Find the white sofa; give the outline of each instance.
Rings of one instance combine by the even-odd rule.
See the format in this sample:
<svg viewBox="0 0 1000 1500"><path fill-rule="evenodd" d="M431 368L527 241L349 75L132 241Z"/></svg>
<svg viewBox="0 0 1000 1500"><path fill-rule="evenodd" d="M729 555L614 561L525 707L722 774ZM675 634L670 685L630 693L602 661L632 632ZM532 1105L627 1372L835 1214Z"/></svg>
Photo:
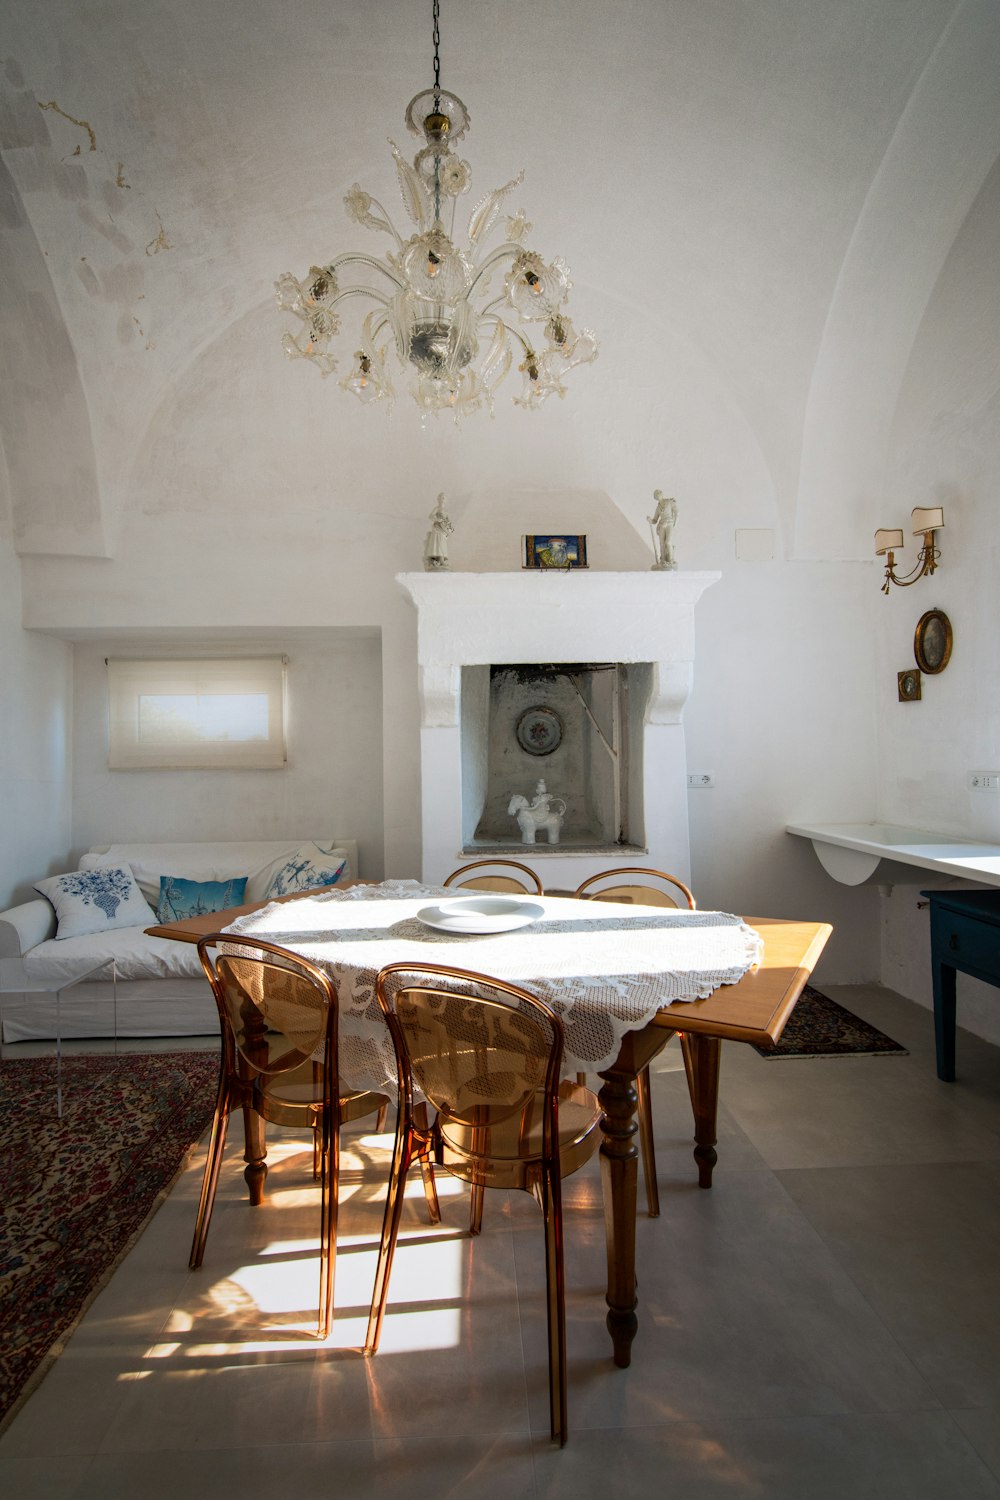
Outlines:
<svg viewBox="0 0 1000 1500"><path fill-rule="evenodd" d="M358 853L355 839L321 837L309 840L142 844L119 844L92 848L79 862L80 869L128 865L151 909L145 924L59 940L54 906L42 896L0 913L0 1007L3 1042L56 1037L56 1007L54 995L18 991L18 977L58 987L99 962L104 966L97 977L64 989L61 1005L61 1032L63 1039L116 1035L123 1037L206 1035L218 1034L218 1013L194 945L146 936L144 926L155 925L160 876L202 881L247 877L245 902L263 900L275 871L306 843L345 852L348 862L337 884L357 878ZM113 959L117 975L117 1002L111 976Z"/></svg>

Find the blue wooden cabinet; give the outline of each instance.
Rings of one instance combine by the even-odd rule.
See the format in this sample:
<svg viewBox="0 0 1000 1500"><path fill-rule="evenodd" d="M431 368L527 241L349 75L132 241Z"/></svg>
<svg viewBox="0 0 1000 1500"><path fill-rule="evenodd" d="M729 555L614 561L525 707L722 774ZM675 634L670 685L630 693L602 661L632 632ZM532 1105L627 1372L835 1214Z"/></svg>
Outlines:
<svg viewBox="0 0 1000 1500"><path fill-rule="evenodd" d="M960 971L992 985L1000 986L1000 889L928 891L921 893L929 899L935 1029L938 1077L946 1082L955 1079L956 975Z"/></svg>

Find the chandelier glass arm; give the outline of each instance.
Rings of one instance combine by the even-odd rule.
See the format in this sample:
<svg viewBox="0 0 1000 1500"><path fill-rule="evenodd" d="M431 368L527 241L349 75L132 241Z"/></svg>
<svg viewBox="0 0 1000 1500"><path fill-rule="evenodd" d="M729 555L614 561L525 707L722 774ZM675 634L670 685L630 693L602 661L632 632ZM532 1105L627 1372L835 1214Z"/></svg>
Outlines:
<svg viewBox="0 0 1000 1500"><path fill-rule="evenodd" d="M392 299L387 295L371 288L360 286L352 286L341 289L335 297L329 302L331 307L351 297L357 296L366 298L377 303L384 308L388 308Z"/></svg>
<svg viewBox="0 0 1000 1500"><path fill-rule="evenodd" d="M362 252L350 252L337 257L329 264L328 270L335 275L343 267L353 265L364 265L379 272L391 281L396 290L403 290L406 285L405 281L399 276L385 263Z"/></svg>
<svg viewBox="0 0 1000 1500"><path fill-rule="evenodd" d="M514 261L518 254L522 253L523 247L516 243L509 241L503 245L496 248L483 262L470 283L466 296L471 297L479 281L505 260ZM494 303L489 306L498 305Z"/></svg>
<svg viewBox="0 0 1000 1500"><path fill-rule="evenodd" d="M391 217L381 202L370 195L366 195L369 201L368 214L373 209L377 209L381 217L380 221L371 216L374 222L368 222L367 227L371 228L378 232L389 232L395 240L398 249L403 249L404 242L392 221ZM360 222L366 222L365 218Z"/></svg>
<svg viewBox="0 0 1000 1500"><path fill-rule="evenodd" d="M517 340L526 355L532 355L535 351L530 341L526 339L516 326L506 320L498 312L492 311L496 304L492 304L483 310L479 321L500 326L510 335Z"/></svg>

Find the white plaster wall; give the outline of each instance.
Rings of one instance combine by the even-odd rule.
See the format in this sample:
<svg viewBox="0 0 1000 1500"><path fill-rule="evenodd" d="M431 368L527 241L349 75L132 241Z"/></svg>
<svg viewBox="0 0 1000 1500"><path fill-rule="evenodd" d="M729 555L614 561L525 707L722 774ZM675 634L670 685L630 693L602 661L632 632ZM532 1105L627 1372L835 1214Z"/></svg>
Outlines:
<svg viewBox="0 0 1000 1500"><path fill-rule="evenodd" d="M194 654L287 654L288 765L284 771L110 771L107 766L106 655L188 654L182 637L172 646L123 638L77 644L74 649L74 691L73 846L77 856L91 845L109 842L309 838L331 831L358 839L361 875L376 880L384 874L381 769L382 731L381 642L375 633L275 632L254 641L204 637Z"/></svg>
<svg viewBox="0 0 1000 1500"><path fill-rule="evenodd" d="M689 791L692 886L700 905L753 914L831 921L835 930L816 972L820 983L870 980L877 976L879 960L877 892L870 887L842 887L825 875L809 845L784 833L785 825L801 817L830 822L875 816L874 679L871 638L876 580L867 564L740 563L729 560L719 583L705 593L696 612L696 667L694 687L685 712L689 773L710 772L716 780L713 789Z"/></svg>
<svg viewBox="0 0 1000 1500"><path fill-rule="evenodd" d="M9 519L0 493L0 909L35 896L31 882L63 868L70 842L70 769L72 692L71 653L68 644L21 628L21 573L11 543Z"/></svg>
<svg viewBox="0 0 1000 1500"><path fill-rule="evenodd" d="M879 766L879 816L884 820L1000 842L1000 795L969 791L965 782L969 769L1000 769L1000 542L997 531L1000 450L1000 168L993 169L942 272L916 340L896 411L889 492L894 497L882 525L903 525L913 504L941 503L945 510L941 565L935 576L881 600L877 618ZM915 1000L931 1005L927 911L917 907L920 887L934 888L942 883L926 876L920 882L898 887L882 903L883 980ZM900 705L896 693L896 672L913 664L912 633L922 612L931 606L943 609L952 621L955 648L946 671L923 679L921 701ZM1000 1007L997 990L959 974L959 1022L1000 1043ZM915 559L915 543L910 541L903 556Z"/></svg>

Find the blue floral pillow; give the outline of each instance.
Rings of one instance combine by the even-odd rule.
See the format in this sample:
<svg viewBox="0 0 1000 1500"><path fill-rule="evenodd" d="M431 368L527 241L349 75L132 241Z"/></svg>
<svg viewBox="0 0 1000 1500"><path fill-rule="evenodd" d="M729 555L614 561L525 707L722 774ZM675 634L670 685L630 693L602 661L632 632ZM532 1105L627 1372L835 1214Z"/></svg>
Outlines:
<svg viewBox="0 0 1000 1500"><path fill-rule="evenodd" d="M274 873L264 899L271 900L285 895L333 885L341 878L347 864L346 855L335 853L325 858L317 845L304 845ZM313 850L319 858L314 857Z"/></svg>
<svg viewBox="0 0 1000 1500"><path fill-rule="evenodd" d="M52 877L35 883L35 888L53 904L57 919L57 939L78 937L116 928L150 925L154 914L140 891L130 868L124 866L82 870Z"/></svg>
<svg viewBox="0 0 1000 1500"><path fill-rule="evenodd" d="M160 923L217 912L244 903L247 876L221 881L198 881L172 876L161 876L157 913Z"/></svg>

